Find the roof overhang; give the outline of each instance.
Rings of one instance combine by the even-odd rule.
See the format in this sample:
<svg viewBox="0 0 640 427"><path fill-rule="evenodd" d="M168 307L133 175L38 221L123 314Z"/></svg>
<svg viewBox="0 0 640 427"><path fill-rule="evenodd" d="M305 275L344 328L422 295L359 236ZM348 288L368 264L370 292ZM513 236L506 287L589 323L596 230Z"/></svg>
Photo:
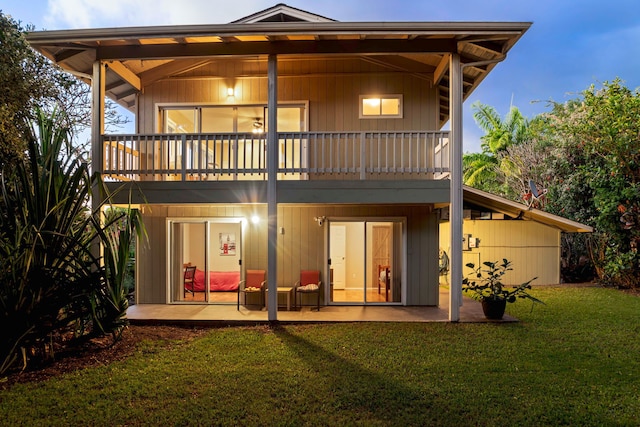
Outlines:
<svg viewBox="0 0 640 427"><path fill-rule="evenodd" d="M528 207L527 206L468 186L463 186L464 201L501 213L517 218L534 221L548 226L556 228L564 232L593 232L593 228L587 225L577 222L546 212Z"/></svg>
<svg viewBox="0 0 640 427"><path fill-rule="evenodd" d="M438 88L441 126L449 119L449 58L452 53L460 54L463 70L463 97L467 98L495 66L506 57L507 53L532 24L528 22L344 22L321 20L316 22L267 22L218 24L41 31L29 33L27 39L31 46L71 73L85 80L90 78L95 60L106 61L109 66L107 78L107 95L127 108L132 108L135 95L145 83L152 80L146 77L152 74L155 79L168 77L204 64L221 57L275 55L305 56L310 55L323 56L354 55L392 71L410 73L429 80Z"/></svg>

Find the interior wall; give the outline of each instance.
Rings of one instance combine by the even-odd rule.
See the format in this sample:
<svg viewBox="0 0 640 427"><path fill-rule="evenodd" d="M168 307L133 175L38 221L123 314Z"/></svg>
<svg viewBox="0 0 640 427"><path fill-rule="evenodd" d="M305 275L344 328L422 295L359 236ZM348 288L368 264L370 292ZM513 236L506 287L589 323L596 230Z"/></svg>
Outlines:
<svg viewBox="0 0 640 427"><path fill-rule="evenodd" d="M185 231L184 236L183 252L184 258L181 263L190 263L198 267L199 269L204 270L205 264L205 254L203 249L205 244L205 224L203 223L198 224L194 223L186 223L182 225Z"/></svg>
<svg viewBox="0 0 640 427"><path fill-rule="evenodd" d="M237 271L241 268L238 262L241 257L241 224L237 223L212 223L210 229L210 245L211 251L209 269L211 271ZM236 244L236 255L224 254L221 247L220 234L226 235L231 234L235 234Z"/></svg>
<svg viewBox="0 0 640 427"><path fill-rule="evenodd" d="M346 223L339 223L346 226L346 246L345 250L346 256L345 263L346 267L345 276L345 289L356 289L361 290L364 284L365 258L365 253L363 249L363 243L365 238L364 231L364 227L362 222L348 222Z"/></svg>

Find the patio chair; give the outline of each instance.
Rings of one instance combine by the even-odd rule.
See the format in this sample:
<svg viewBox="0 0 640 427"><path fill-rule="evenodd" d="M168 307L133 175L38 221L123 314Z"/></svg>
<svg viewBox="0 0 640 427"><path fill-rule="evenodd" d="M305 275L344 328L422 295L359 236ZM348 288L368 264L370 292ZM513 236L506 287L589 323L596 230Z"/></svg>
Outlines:
<svg viewBox="0 0 640 427"><path fill-rule="evenodd" d="M302 270L300 273L300 280L295 283L293 288L294 294L294 306L298 307L298 295L301 295L300 300L300 307L302 304L302 294L316 294L317 298L317 309L319 312L320 306L320 297L322 286L321 288L322 283L320 280L320 270Z"/></svg>
<svg viewBox="0 0 640 427"><path fill-rule="evenodd" d="M247 294L260 294L260 308L264 307L266 283L265 277L266 273L264 270L246 270L245 280L239 282L237 293L237 310L239 310L240 302L240 295L243 294L244 298L243 305L246 305Z"/></svg>
<svg viewBox="0 0 640 427"><path fill-rule="evenodd" d="M184 289L184 297L186 298L187 291L194 295L194 285L195 281L194 281L196 270L196 266L188 265L184 267L183 283ZM190 284L191 289L188 288Z"/></svg>

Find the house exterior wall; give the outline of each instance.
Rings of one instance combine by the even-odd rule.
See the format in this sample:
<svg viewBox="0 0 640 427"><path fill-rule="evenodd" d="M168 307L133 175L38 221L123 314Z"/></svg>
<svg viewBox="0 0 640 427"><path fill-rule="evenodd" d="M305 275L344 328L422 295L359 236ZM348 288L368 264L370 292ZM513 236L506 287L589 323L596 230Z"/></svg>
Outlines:
<svg viewBox="0 0 640 427"><path fill-rule="evenodd" d="M463 226L463 233L479 239L479 247L463 252L463 264L472 263L477 266L487 261L491 262L500 261L505 258L512 262L513 271L506 273L504 277L504 283L508 285L516 285L537 277L532 283L536 285L560 283L560 230L532 221L504 220L471 220L465 219ZM440 223L440 247L449 253L449 222ZM463 271L465 277L471 270L464 266Z"/></svg>
<svg viewBox="0 0 640 427"><path fill-rule="evenodd" d="M351 218L381 217L406 218L406 305L438 305L438 231L436 215L429 205L417 206L340 206L280 205L278 209L278 229L283 228L285 234L278 234L277 251L278 286L291 286L298 280L300 269L318 269L322 271L321 278L324 284L328 282L324 273L326 264L325 247L325 226L319 227L313 217L322 216L340 218ZM267 226L265 205L239 205L179 206L154 205L144 207L143 214L149 242L142 242L138 247L137 303L167 303L167 218L246 218L243 233L244 243L243 269L267 269ZM255 214L262 219L257 225L249 220Z"/></svg>
<svg viewBox="0 0 640 427"><path fill-rule="evenodd" d="M437 91L428 80L408 73L392 72L382 67L353 58L319 59L307 59L301 60L279 60L278 102L309 101L308 131L366 131L435 130L439 129ZM155 133L161 131L157 108L158 104L179 103L236 105L249 104L267 104L266 62L242 61L230 59L218 61L189 73L181 74L180 78L159 80L145 87L139 98L138 133ZM400 119L359 119L359 95L402 94L404 116ZM235 96L230 98L227 94L227 87L235 87ZM262 77L250 76L261 71Z"/></svg>

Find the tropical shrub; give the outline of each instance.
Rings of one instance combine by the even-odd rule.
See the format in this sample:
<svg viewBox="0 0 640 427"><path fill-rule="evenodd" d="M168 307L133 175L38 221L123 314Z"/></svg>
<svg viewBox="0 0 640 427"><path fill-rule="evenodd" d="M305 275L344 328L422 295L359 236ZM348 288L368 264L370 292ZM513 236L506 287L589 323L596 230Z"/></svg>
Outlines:
<svg viewBox="0 0 640 427"><path fill-rule="evenodd" d="M531 300L535 303L543 303L538 299L530 294L531 284L537 277L517 285L510 287L505 286L502 282L504 275L509 271L513 270L511 261L503 258L502 262L497 261L493 262L487 261L480 266L476 267L472 262L465 265L473 271L462 280L462 291L468 293L474 299L481 301L486 299L495 300L504 300L509 303L515 302L518 298Z"/></svg>
<svg viewBox="0 0 640 427"><path fill-rule="evenodd" d="M599 279L602 283L628 288L640 288L640 256L637 249L640 244L640 125L640 91L630 91L617 79L612 82L605 82L602 88L592 87L582 93L581 98L562 104L555 104L552 112L544 116L545 125L543 136L554 145L553 155L549 160L550 186L548 196L550 211L593 226L595 230L589 249Z"/></svg>
<svg viewBox="0 0 640 427"><path fill-rule="evenodd" d="M74 156L68 143L68 131L60 126L56 113L48 116L38 109L36 127L27 135L27 152L24 160L17 161L12 168L4 167L0 177L0 325L0 374L20 364L25 368L29 361L50 355L53 350L53 343L70 334L77 336L93 333L113 333L116 338L126 322L124 316L127 306L119 299L121 282L120 265L127 262L127 257L122 255L120 245L128 240L140 224L135 215L125 212L104 224L99 209L91 212L89 202L92 190L101 186L99 174L91 176L88 165ZM127 230L114 239L113 224L126 217ZM104 245L104 264L97 254L100 242Z"/></svg>

